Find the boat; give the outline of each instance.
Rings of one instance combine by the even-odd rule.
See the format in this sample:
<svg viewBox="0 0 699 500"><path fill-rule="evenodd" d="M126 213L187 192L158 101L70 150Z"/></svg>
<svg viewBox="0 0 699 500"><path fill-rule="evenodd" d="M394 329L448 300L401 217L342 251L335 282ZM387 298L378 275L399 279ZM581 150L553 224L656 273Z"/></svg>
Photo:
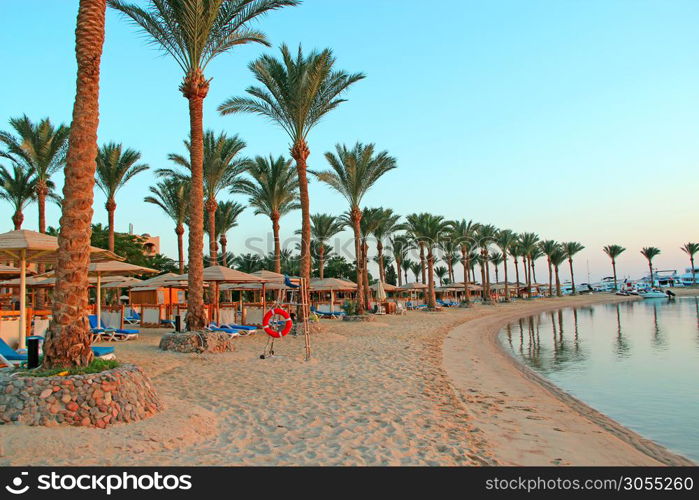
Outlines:
<svg viewBox="0 0 699 500"><path fill-rule="evenodd" d="M638 295L645 299L664 298L668 298L668 297L665 292L655 289L652 289L644 291L639 291Z"/></svg>

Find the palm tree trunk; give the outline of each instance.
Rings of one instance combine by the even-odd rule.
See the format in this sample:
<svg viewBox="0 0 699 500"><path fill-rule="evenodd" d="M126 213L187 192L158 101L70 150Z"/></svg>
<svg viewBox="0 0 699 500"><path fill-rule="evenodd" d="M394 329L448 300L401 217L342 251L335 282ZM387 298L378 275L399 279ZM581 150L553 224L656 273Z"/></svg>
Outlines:
<svg viewBox="0 0 699 500"><path fill-rule="evenodd" d="M183 240L184 228L182 224L180 224L176 227L175 232L177 236L178 248L178 255L179 273L184 275L184 255Z"/></svg>
<svg viewBox="0 0 699 500"><path fill-rule="evenodd" d="M519 275L518 259L515 256L514 262L516 275L517 289L517 297L521 299L521 289Z"/></svg>
<svg viewBox="0 0 699 500"><path fill-rule="evenodd" d="M690 261L692 272L692 279L693 285L696 285L696 278L695 273L694 258L692 254L690 257Z"/></svg>
<svg viewBox="0 0 699 500"><path fill-rule="evenodd" d="M325 248L322 242L319 246L318 251L318 259L319 273L319 277L320 279L324 279L324 258Z"/></svg>
<svg viewBox="0 0 699 500"><path fill-rule="evenodd" d="M23 223L24 219L23 213L19 210L16 210L14 214L12 218L12 219L14 226L14 230L21 230L21 227Z"/></svg>
<svg viewBox="0 0 699 500"><path fill-rule="evenodd" d="M225 267L229 266L228 265L227 258L227 239L226 235L222 233L219 238L219 243L221 246L221 265Z"/></svg>
<svg viewBox="0 0 699 500"><path fill-rule="evenodd" d="M280 231L280 223L279 225L280 216L278 212L273 212L272 215L273 234L274 244L274 264L276 273L281 273L281 251L279 231Z"/></svg>
<svg viewBox="0 0 699 500"><path fill-rule="evenodd" d="M378 239L377 244L378 263L379 269L379 275L380 281L385 283L385 273L383 257L383 246L382 242Z"/></svg>
<svg viewBox="0 0 699 500"><path fill-rule="evenodd" d="M464 270L463 275L464 273L464 281L465 301L466 305L470 303L469 274L470 270L470 265L469 260L467 257L466 249L462 247L461 251L462 255L462 263Z"/></svg>
<svg viewBox="0 0 699 500"><path fill-rule="evenodd" d="M618 290L617 281L616 267L614 258L612 258L613 275L614 285L614 290L616 291Z"/></svg>
<svg viewBox="0 0 699 500"><path fill-rule="evenodd" d="M575 288L575 284L573 270L573 262L572 258L569 258L569 266L571 275L572 293L574 296L576 292Z"/></svg>
<svg viewBox="0 0 699 500"><path fill-rule="evenodd" d="M115 217L116 203L113 198L109 198L106 203L105 207L108 213L108 247L109 251L114 252L115 243L114 230L114 221Z"/></svg>
<svg viewBox="0 0 699 500"><path fill-rule="evenodd" d="M217 254L216 229L216 221L215 216L218 205L217 201L213 198L208 198L205 204L205 208L208 216L209 251L211 265L214 266L218 264Z"/></svg>
<svg viewBox="0 0 699 500"><path fill-rule="evenodd" d="M428 309L436 309L436 299L434 281L434 257L432 251L432 249L428 247L427 259L428 275Z"/></svg>
<svg viewBox="0 0 699 500"><path fill-rule="evenodd" d="M362 215L361 210L357 207L352 207L351 212L351 217L354 235L355 245L355 257L357 277L357 292L358 314L360 315L364 314L367 305L364 303L363 286L363 257L361 247L361 231L360 224Z"/></svg>
<svg viewBox="0 0 699 500"><path fill-rule="evenodd" d="M398 286L402 286L402 268L401 266L402 262L400 258L395 258L395 263L397 271L397 278Z"/></svg>
<svg viewBox="0 0 699 500"><path fill-rule="evenodd" d="M363 262L363 289L365 297L365 303L368 309L371 302L371 291L369 286L368 275L368 245L365 240L362 244Z"/></svg>
<svg viewBox="0 0 699 500"><path fill-rule="evenodd" d="M550 256L547 256L548 273L549 277L549 296L553 296L553 285L552 278L553 280L552 271L552 265L551 261Z"/></svg>
<svg viewBox="0 0 699 500"><path fill-rule="evenodd" d="M426 282L426 266L425 257L424 246L422 242L419 243L420 248L420 252L421 274L421 281L424 285Z"/></svg>
<svg viewBox="0 0 699 500"><path fill-rule="evenodd" d="M654 286L654 281L652 265L652 262L649 258L649 269L650 283L650 287L653 288Z"/></svg>
<svg viewBox="0 0 699 500"><path fill-rule="evenodd" d="M508 278L507 253L503 252L504 277L505 285L504 291L505 295L505 301L508 302L510 301L509 292Z"/></svg>
<svg viewBox="0 0 699 500"><path fill-rule="evenodd" d="M97 132L99 121L99 71L104 39L106 0L80 0L76 31L77 83L65 170L61 225L58 241L59 247L57 258L52 320L43 346L44 358L43 365L47 368L57 367L86 366L92 361L93 354L90 348L91 336L86 319L87 313L88 269L90 258L91 222L97 151Z"/></svg>
<svg viewBox="0 0 699 500"><path fill-rule="evenodd" d="M46 198L48 191L45 180L42 179L37 181L36 191L38 208L38 227L40 233L46 233L46 218L45 214Z"/></svg>
<svg viewBox="0 0 699 500"><path fill-rule="evenodd" d="M311 258L310 249L311 235L310 212L310 207L307 176L307 159L310 153L307 143L302 139L295 143L291 149L291 155L296 162L296 166L299 183L299 199L301 207L302 217L301 242L300 269L300 276L310 283Z"/></svg>
<svg viewBox="0 0 699 500"><path fill-rule="evenodd" d="M559 275L559 267L555 265L555 273L556 289L556 293L559 298L562 294L561 293L561 289Z"/></svg>
<svg viewBox="0 0 699 500"><path fill-rule="evenodd" d="M204 232L203 228L204 222L203 159L203 102L208 92L209 84L200 71L193 71L187 75L180 89L189 103L190 127L190 138L191 142L190 153L191 177L190 200L190 217L188 255L189 266L188 271L188 305L186 321L187 327L190 331L203 329L207 322L204 305L203 260Z"/></svg>
<svg viewBox="0 0 699 500"><path fill-rule="evenodd" d="M481 276L481 285L482 289L481 292L481 297L483 301L486 301L486 284L485 286L486 277L484 268L484 264L481 260L480 266Z"/></svg>

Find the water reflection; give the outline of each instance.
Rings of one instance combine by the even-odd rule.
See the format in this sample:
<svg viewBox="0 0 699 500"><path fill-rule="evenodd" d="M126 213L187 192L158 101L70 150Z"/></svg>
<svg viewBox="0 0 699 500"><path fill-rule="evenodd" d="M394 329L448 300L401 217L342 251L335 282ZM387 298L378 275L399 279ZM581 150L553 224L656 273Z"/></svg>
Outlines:
<svg viewBox="0 0 699 500"><path fill-rule="evenodd" d="M503 345L514 355L564 389L639 432L681 451L699 461L699 435L695 428L699 413L699 392L696 381L699 377L699 297L678 298L673 301L661 299L618 303L549 312L521 319L503 329Z"/></svg>

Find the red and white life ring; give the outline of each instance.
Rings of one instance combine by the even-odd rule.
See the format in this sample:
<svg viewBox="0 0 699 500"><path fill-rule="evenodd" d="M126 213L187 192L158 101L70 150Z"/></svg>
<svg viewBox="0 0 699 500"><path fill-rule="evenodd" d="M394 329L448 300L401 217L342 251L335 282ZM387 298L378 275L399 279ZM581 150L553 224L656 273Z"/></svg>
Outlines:
<svg viewBox="0 0 699 500"><path fill-rule="evenodd" d="M285 310L281 308L275 308L269 310L263 318L263 328L266 333L272 337L279 338L286 336L290 331L292 327L292 321L289 313ZM279 331L269 326L271 320L273 316L280 316L284 318L285 324L284 328L280 331Z"/></svg>

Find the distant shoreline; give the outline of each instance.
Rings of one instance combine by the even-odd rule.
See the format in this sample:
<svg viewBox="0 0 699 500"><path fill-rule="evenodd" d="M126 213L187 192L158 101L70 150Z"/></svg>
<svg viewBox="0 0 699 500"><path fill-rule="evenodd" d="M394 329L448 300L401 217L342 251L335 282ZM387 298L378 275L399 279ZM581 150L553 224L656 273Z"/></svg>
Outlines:
<svg viewBox="0 0 699 500"><path fill-rule="evenodd" d="M452 330L443 343L443 365L456 391L464 402L474 413L475 424L481 429L496 458L508 465L672 465L693 466L693 462L634 432L564 391L514 358L504 347L498 339L499 332L506 324L526 316L552 310L602 303L622 302L642 299L609 295L591 295L517 302L513 304L497 306L479 306L483 311ZM698 289L673 289L678 296L698 295Z"/></svg>

